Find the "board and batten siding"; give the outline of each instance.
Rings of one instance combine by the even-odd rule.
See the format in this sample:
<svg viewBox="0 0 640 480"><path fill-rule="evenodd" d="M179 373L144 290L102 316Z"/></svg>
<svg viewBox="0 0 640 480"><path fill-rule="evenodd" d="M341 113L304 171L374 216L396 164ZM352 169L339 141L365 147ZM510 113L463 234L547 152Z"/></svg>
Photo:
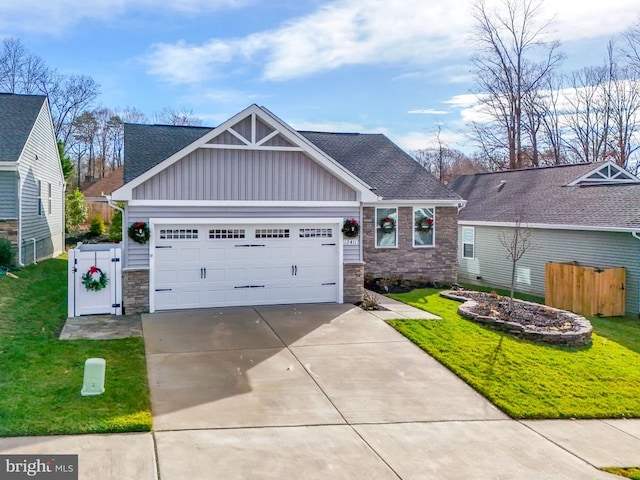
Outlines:
<svg viewBox="0 0 640 480"><path fill-rule="evenodd" d="M216 149L200 148L160 172L133 190L133 199L156 200L238 200L303 201L357 201L357 192L301 152L284 151Z"/></svg>
<svg viewBox="0 0 640 480"><path fill-rule="evenodd" d="M124 220L125 232L129 225L136 222L149 222L149 218L188 218L205 219L212 218L247 219L259 221L260 218L282 218L282 223L286 224L290 218L305 218L311 221L315 218L356 218L360 222L360 212L358 206L348 207L259 207L186 207L168 206L164 207L142 206L126 206ZM123 240L126 244L124 268L149 268L149 244L142 245L133 241L125 234ZM357 263L361 261L360 246L356 245L344 245L343 250L343 263ZM341 234L338 230L336 239L341 242Z"/></svg>
<svg viewBox="0 0 640 480"><path fill-rule="evenodd" d="M531 240L534 248L526 253L517 264L516 281L515 287L517 291L545 297L545 266L547 262L576 262L580 265L602 267L626 267L626 315L634 315L640 312L640 241L635 239L630 233L541 229L531 229ZM462 226L458 226L459 240L458 254L459 264L458 277L459 281L473 284L509 288L511 280L511 263L506 257L506 251L500 242L501 234L510 235L512 229L500 227L475 226L475 259L462 258Z"/></svg>
<svg viewBox="0 0 640 480"><path fill-rule="evenodd" d="M0 171L0 220L18 219L18 176L16 171Z"/></svg>
<svg viewBox="0 0 640 480"><path fill-rule="evenodd" d="M36 239L36 258L40 259L49 257L64 251L64 213L63 209L64 181L62 176L56 140L54 134L47 103L45 101L26 143L19 161L19 167L21 183L22 208L21 215L22 258L24 263L32 263L34 256L32 239ZM38 215L38 180L42 181L42 215ZM48 186L51 182L51 198L52 206L50 215L48 208Z"/></svg>

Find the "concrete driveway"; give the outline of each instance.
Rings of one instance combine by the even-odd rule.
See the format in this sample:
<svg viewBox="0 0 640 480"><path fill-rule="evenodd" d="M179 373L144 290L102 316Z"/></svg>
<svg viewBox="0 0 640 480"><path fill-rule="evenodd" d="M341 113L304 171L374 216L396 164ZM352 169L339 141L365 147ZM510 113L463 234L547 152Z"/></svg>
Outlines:
<svg viewBox="0 0 640 480"><path fill-rule="evenodd" d="M614 479L536 431L535 426L510 420L470 387L375 316L352 306L329 304L199 310L143 315L143 329L146 345L159 473L161 479L319 479L527 479Z"/></svg>

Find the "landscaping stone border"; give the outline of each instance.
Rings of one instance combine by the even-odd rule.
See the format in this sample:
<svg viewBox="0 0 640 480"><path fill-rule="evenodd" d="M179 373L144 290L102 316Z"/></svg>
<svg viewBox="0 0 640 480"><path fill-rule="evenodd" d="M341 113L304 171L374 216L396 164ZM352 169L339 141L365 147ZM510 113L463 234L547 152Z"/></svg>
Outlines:
<svg viewBox="0 0 640 480"><path fill-rule="evenodd" d="M536 342L540 342L557 345L564 345L581 346L591 344L591 336L593 328L591 324L585 317L568 311L547 306L543 308L556 312L568 321L577 326L577 330L563 332L550 330L546 331L533 330L524 325L514 321L503 320L493 317L480 315L473 312L473 308L480 303L468 298L455 291L444 291L439 294L446 298L464 303L458 308L458 313L465 318L480 324L486 325L493 328L510 333L520 338ZM540 304L515 299L514 302L540 307Z"/></svg>

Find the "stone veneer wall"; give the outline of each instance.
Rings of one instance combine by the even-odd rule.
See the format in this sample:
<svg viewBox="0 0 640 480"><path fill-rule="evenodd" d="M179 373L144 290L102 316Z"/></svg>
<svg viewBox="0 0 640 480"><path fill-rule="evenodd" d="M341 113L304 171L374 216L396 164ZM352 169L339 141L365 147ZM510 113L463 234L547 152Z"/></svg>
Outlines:
<svg viewBox="0 0 640 480"><path fill-rule="evenodd" d="M0 237L8 238L15 247L17 245L18 225L18 220L0 220Z"/></svg>
<svg viewBox="0 0 640 480"><path fill-rule="evenodd" d="M357 303L362 301L364 290L364 276L365 266L362 262L359 263L343 264L343 303Z"/></svg>
<svg viewBox="0 0 640 480"><path fill-rule="evenodd" d="M388 278L442 283L447 284L455 283L457 279L457 255L458 243L457 220L458 216L456 207L435 207L435 244L433 248L413 246L413 234L414 224L412 207L398 207L398 240L396 248L375 248L375 232L377 227L374 207L364 207L363 212L363 259L365 263L365 276L369 278Z"/></svg>
<svg viewBox="0 0 640 480"><path fill-rule="evenodd" d="M149 269L123 269L122 274L123 308L126 315L149 312Z"/></svg>

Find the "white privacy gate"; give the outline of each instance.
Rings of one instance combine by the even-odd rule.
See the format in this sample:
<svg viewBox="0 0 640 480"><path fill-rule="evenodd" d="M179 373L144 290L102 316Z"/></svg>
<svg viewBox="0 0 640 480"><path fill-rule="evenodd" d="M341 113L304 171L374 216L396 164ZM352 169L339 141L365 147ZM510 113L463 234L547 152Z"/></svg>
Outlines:
<svg viewBox="0 0 640 480"><path fill-rule="evenodd" d="M121 252L120 244L80 244L74 249L68 251L68 317L74 317L84 315L103 314L122 315ZM106 276L107 282L106 286L96 291L87 289L81 278L90 271L96 272L95 268L99 269ZM100 278L99 272L93 278Z"/></svg>

